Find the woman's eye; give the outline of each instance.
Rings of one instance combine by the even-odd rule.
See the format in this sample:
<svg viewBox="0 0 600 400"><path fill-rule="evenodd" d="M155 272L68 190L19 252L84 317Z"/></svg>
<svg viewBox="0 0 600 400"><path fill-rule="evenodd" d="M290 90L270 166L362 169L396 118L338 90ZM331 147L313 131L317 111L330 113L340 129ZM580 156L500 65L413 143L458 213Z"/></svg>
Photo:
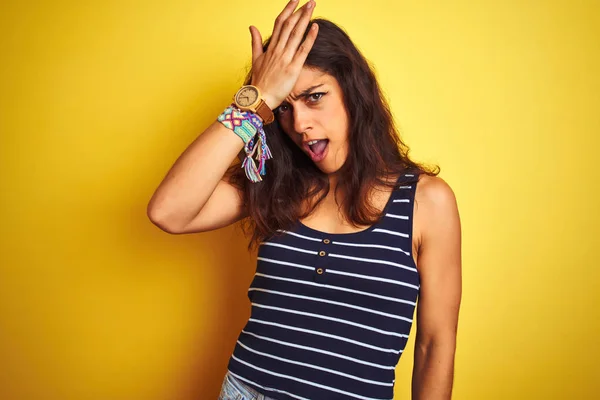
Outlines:
<svg viewBox="0 0 600 400"><path fill-rule="evenodd" d="M318 102L325 94L326 93L319 92L317 93L313 93L309 95L309 99L314 103ZM313 100L315 101L312 101Z"/></svg>
<svg viewBox="0 0 600 400"><path fill-rule="evenodd" d="M306 98L308 102L313 104L318 103L327 92L316 92L318 93L313 93L309 94ZM291 109L290 105L288 104L283 103L273 111L278 115L284 114L285 113Z"/></svg>
<svg viewBox="0 0 600 400"><path fill-rule="evenodd" d="M284 104L283 104L276 108L276 113L278 114L285 113L283 112L287 111L288 106Z"/></svg>

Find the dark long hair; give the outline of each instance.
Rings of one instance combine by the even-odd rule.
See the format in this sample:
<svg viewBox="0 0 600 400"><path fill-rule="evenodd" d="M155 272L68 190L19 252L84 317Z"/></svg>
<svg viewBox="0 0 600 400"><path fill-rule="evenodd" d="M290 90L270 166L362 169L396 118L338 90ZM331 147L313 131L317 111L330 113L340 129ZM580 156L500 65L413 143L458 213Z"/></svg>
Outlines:
<svg viewBox="0 0 600 400"><path fill-rule="evenodd" d="M368 62L340 27L327 19L313 19L319 26L318 36L305 62L305 67L317 69L335 77L341 88L349 120L349 149L346 161L337 173L339 177L335 195L337 200L338 190L342 195L341 208L348 221L355 226L375 224L381 217L380 211L374 207L369 198L375 186L392 188L397 184L393 176L403 175L409 171L414 172L415 178L401 178L400 182L407 183L418 179L418 174L437 175L440 167L429 167L412 161L409 157L409 149L402 140L394 123L391 112ZM330 189L328 176L317 168L307 155L286 135L277 121L265 126L265 135L274 158L267 161L265 175L262 182L254 183L248 181L239 163L231 166L226 175L231 183L242 192L248 215L242 222L242 229L246 235L252 234L248 249L257 248L261 241L276 234L278 229L291 229L298 219L304 219L326 197ZM244 84L250 84L252 73L250 69ZM267 38L263 46L264 52L268 48L271 38ZM310 208L302 207L309 200ZM305 39L311 23L303 35ZM239 159L245 156L242 150Z"/></svg>

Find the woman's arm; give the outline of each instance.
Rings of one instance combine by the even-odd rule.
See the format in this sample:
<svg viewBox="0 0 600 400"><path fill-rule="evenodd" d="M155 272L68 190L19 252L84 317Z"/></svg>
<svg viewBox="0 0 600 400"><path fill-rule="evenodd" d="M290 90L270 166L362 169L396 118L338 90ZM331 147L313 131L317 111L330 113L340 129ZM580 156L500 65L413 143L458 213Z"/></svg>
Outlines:
<svg viewBox="0 0 600 400"><path fill-rule="evenodd" d="M201 135L197 137L179 157L170 169L154 193L147 206L147 215L154 224L169 233L187 233L186 227L193 222L196 231L207 230L231 223L243 215L243 204L237 190L228 183L221 181L230 165L244 146L243 140L219 122L215 120ZM208 203L210 213L202 218L201 211ZM221 203L218 208L215 202Z"/></svg>
<svg viewBox="0 0 600 400"><path fill-rule="evenodd" d="M417 262L421 280L419 299L417 305L417 326L412 383L412 400L446 400L451 398L453 380L457 327L462 287L461 280L461 226L455 196L451 189L441 178L424 176L419 183L416 195L415 222L419 226L420 243Z"/></svg>
<svg viewBox="0 0 600 400"><path fill-rule="evenodd" d="M225 174L235 157L245 145L243 140L219 122L214 121L178 158L153 194L147 207L147 214L151 221L162 229L170 233L186 233L207 231L227 225L247 215L242 199L243 194L227 181ZM266 104L274 110L291 92L302 70L305 61L316 39L318 32L318 24L311 23L312 28L302 40L316 4L311 0L294 12L299 2L289 2L276 19L268 50L263 52L263 42L261 34L253 25L249 29L252 37L252 69L251 84L259 87Z"/></svg>

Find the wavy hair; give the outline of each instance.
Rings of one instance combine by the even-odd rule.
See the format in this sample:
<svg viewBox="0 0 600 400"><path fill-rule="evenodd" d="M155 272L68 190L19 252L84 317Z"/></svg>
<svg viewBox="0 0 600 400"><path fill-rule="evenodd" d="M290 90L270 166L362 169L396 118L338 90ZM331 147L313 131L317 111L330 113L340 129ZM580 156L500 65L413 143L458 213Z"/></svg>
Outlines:
<svg viewBox="0 0 600 400"><path fill-rule="evenodd" d="M418 178L418 174L437 175L441 169L437 166L429 167L411 160L409 156L409 148L401 139L388 105L381 91L372 68L342 28L327 19L318 18L311 21L319 25L318 35L303 67L317 69L334 77L341 88L349 120L348 134L349 146L347 158L338 172L339 178L334 196L342 195L339 204L348 222L354 226L375 224L381 217L381 211L374 207L370 199L371 191L377 187L393 188L396 184L395 176L403 175L410 171L415 174L415 178L401 177L400 183L414 182ZM267 173L259 183L249 182L239 162L230 166L226 174L230 182L242 192L248 217L243 220L241 226L244 233L252 238L248 246L249 250L256 249L261 241L277 234L277 229L288 230L300 219L306 218L327 195L330 189L329 179L285 133L276 119L274 123L265 126L266 139L274 157L266 163ZM252 73L250 69L244 83L250 84ZM267 51L271 37L263 43L263 50ZM239 155L240 161L246 155L243 151ZM304 34L305 39L311 24L309 24Z"/></svg>

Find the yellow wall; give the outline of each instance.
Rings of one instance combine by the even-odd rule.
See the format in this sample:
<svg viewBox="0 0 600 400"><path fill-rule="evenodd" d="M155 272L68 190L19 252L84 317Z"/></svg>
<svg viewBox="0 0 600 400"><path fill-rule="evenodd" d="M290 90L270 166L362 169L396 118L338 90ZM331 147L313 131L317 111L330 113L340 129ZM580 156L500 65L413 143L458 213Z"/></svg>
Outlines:
<svg viewBox="0 0 600 400"><path fill-rule="evenodd" d="M201 235L169 236L146 220L145 205L169 166L201 130L225 107L244 75L250 56L249 24L257 25L266 38L283 1L143 1L25 2L7 0L0 7L0 211L0 399L122 400L216 399L230 353L250 308L245 293L255 267L241 233L232 227ZM417 159L440 164L459 201L464 230L464 291L456 364L455 399L592 399L600 393L599 304L599 174L597 166L600 128L600 4L596 1L367 1L321 0L315 13L343 25L374 65L405 137ZM396 399L408 399L412 352L408 349L398 367Z"/></svg>

